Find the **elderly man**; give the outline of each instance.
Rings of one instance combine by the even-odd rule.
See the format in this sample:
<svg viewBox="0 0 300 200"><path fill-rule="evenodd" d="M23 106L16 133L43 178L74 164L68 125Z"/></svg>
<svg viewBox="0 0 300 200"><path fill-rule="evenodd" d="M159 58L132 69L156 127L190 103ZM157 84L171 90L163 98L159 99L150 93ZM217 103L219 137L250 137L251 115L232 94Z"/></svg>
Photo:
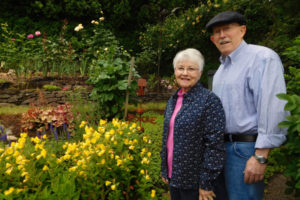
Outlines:
<svg viewBox="0 0 300 200"><path fill-rule="evenodd" d="M255 45L247 44L243 38L246 32L246 22L243 16L237 12L227 11L218 14L207 23L206 28L211 34L210 38L221 54L220 60L221 64L214 76L213 83L213 92L220 98L225 111L226 121L225 137L226 145L225 181L228 194L230 200L259 200L263 198L264 188L263 179L267 164L268 156L270 149L281 145L286 140L286 131L277 127L278 123L284 120L287 113L284 110L285 102L277 98L276 94L286 92L286 88L283 73L283 65L278 55L272 50L266 47Z"/></svg>

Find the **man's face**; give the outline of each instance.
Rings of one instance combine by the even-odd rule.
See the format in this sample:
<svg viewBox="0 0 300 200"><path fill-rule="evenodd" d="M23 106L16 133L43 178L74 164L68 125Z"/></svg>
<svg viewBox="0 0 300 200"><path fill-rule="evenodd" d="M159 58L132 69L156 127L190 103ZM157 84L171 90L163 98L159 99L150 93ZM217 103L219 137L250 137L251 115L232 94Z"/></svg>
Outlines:
<svg viewBox="0 0 300 200"><path fill-rule="evenodd" d="M222 55L227 56L235 50L239 45L241 43L246 32L246 26L244 25L240 25L237 23L231 23L229 24L218 25L214 27L213 28L213 32L210 38L211 40L216 46L221 53Z"/></svg>

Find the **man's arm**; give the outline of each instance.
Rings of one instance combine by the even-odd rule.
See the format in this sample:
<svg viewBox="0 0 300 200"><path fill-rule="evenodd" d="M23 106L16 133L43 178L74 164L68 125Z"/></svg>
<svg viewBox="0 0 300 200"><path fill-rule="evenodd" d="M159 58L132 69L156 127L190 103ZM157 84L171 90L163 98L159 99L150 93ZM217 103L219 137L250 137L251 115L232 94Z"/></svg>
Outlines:
<svg viewBox="0 0 300 200"><path fill-rule="evenodd" d="M287 113L284 110L285 102L277 98L276 95L280 93L286 93L286 88L283 76L283 67L280 59L276 53L272 52L270 57L260 60L253 74L253 78L250 82L250 86L254 94L254 100L257 109L258 131L258 136L255 147L256 149L255 154L263 157L267 159L271 148L280 146L285 140L286 131L277 127L278 123L284 120ZM267 165L266 163L262 164L252 155L246 164L244 172L244 182L250 184L263 180Z"/></svg>

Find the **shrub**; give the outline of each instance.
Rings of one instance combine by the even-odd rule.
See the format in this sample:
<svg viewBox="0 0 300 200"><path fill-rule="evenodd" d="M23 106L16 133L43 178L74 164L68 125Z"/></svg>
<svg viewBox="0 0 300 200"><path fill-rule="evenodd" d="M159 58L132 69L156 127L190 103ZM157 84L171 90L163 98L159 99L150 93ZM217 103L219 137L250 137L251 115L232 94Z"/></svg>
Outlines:
<svg viewBox="0 0 300 200"><path fill-rule="evenodd" d="M300 198L300 136L300 98L299 94L300 70L294 67L290 67L290 74L285 77L289 80L288 85L287 83L288 94L279 94L277 95L279 98L287 101L287 104L285 106L285 110L290 112L290 115L286 116L286 121L281 122L278 126L281 128L288 128L288 134L286 143L281 147L279 152L274 156L278 156L279 164L283 165L287 169L284 171L284 175L289 178L287 183L286 183L288 187L286 191L287 194L290 194L294 192L296 198ZM285 51L285 55L297 64L299 64L299 60L300 50L300 36L298 36L291 47L290 47Z"/></svg>
<svg viewBox="0 0 300 200"><path fill-rule="evenodd" d="M89 70L89 76L88 83L93 84L94 86L91 95L92 99L98 103L99 107L99 111L102 117L110 119L114 117L118 117L118 118L122 116L122 110L125 99L126 90L128 90L132 96L136 96L137 84L136 80L132 81L130 85L128 85L128 81L129 71L130 67L129 54L125 51L116 46L111 46L98 52L97 59L93 60ZM132 73L134 77L138 77L137 72L133 69Z"/></svg>
<svg viewBox="0 0 300 200"><path fill-rule="evenodd" d="M48 140L45 135L41 138L36 137L29 139L25 133L21 134L21 138L15 143L12 143L10 148L3 146L0 150L0 171L4 173L0 176L0 199L11 199L15 198L22 199L100 199L157 199L155 192L151 183L151 177L149 171L149 165L151 162L151 153L149 150L150 141L148 136L139 134L139 127L134 123L131 124L114 119L110 124L104 120L100 120L98 127L93 128L83 121L80 127L84 128L83 140L78 142L53 142L53 140Z"/></svg>

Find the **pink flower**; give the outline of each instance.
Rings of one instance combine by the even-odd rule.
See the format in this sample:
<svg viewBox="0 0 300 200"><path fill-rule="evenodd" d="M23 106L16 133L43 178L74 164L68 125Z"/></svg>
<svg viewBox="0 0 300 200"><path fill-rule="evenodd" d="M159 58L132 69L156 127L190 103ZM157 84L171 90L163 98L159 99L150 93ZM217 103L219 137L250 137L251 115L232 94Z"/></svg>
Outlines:
<svg viewBox="0 0 300 200"><path fill-rule="evenodd" d="M66 91L70 89L66 87L61 89L64 91Z"/></svg>
<svg viewBox="0 0 300 200"><path fill-rule="evenodd" d="M170 84L167 88L170 90L173 88Z"/></svg>
<svg viewBox="0 0 300 200"><path fill-rule="evenodd" d="M41 34L41 32L40 31L36 31L35 34L38 38Z"/></svg>
<svg viewBox="0 0 300 200"><path fill-rule="evenodd" d="M15 38L11 38L11 41L15 42L17 40Z"/></svg>
<svg viewBox="0 0 300 200"><path fill-rule="evenodd" d="M26 36L28 37L26 38L30 39L34 38L34 35L32 34L30 34Z"/></svg>

